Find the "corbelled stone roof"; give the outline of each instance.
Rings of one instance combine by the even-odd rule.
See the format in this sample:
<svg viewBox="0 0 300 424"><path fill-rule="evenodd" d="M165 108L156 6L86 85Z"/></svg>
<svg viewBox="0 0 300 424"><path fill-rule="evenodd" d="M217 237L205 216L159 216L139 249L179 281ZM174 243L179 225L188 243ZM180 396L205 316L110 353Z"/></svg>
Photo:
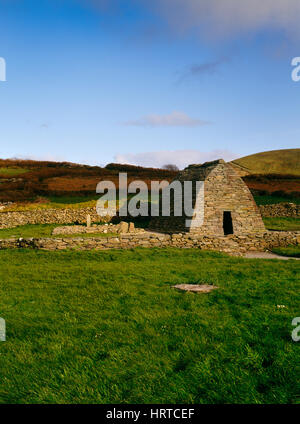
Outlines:
<svg viewBox="0 0 300 424"><path fill-rule="evenodd" d="M226 164L226 163L223 159L219 159L219 160L212 161L210 162L206 162L202 164L191 164L178 174L177 179L180 181L188 180L195 181L204 181L213 169L220 164ZM226 165L230 166L229 164Z"/></svg>
<svg viewBox="0 0 300 424"><path fill-rule="evenodd" d="M188 231L200 234L228 235L232 234L243 234L266 231L258 209L248 188L230 163L226 163L222 158L211 162L190 165L178 174L174 181L179 181L182 185L182 191L179 195L175 190L170 192L170 216L161 215L153 218L150 223L150 228L161 231L176 232ZM184 203L185 193L185 181L193 181L192 193L187 192L191 199L193 211L193 216L186 216L184 207L179 215L174 213L174 204L180 202ZM201 181L205 182L202 188L197 191L197 183ZM231 230L226 227L227 221L231 223Z"/></svg>

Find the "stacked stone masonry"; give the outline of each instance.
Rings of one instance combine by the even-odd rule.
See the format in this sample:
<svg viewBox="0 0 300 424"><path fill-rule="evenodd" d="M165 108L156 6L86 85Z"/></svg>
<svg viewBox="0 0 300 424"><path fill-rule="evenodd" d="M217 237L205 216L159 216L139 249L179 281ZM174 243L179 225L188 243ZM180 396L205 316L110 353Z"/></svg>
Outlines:
<svg viewBox="0 0 300 424"><path fill-rule="evenodd" d="M68 224L77 223L81 224L86 223L87 215L91 215L91 221L94 222L104 221L108 222L112 219L108 217L100 218L96 211L96 208L90 207L91 208L71 209L46 209L27 211L21 212L17 211L9 212L4 211L0 213L0 229L8 228L12 228L23 225L32 224Z"/></svg>
<svg viewBox="0 0 300 424"><path fill-rule="evenodd" d="M109 222L113 217L108 217L100 218L97 214L96 209L91 207L92 208L68 209L46 209L26 211L21 212L17 211L12 212L0 211L0 229L14 228L18 226L30 224L68 224L77 223L81 224L86 223L86 216L90 214L92 223L103 221ZM288 203L284 204L265 205L259 207L260 212L263 217L294 217L296 218L300 216L300 205ZM168 218L166 218L166 228L168 228Z"/></svg>
<svg viewBox="0 0 300 424"><path fill-rule="evenodd" d="M100 237L84 238L80 237L72 238L40 238L36 239L32 238L22 239L13 238L4 240L0 240L0 249L11 248L27 248L51 250L57 250L70 249L85 250L128 249L138 247L158 247L197 248L205 250L210 250L219 251L235 255L241 255L249 251L264 251L269 250L275 247L285 247L291 245L299 245L300 241L300 232L269 232L246 235L235 235L219 237L187 234L164 234L147 232L134 234L121 234L116 237Z"/></svg>
<svg viewBox="0 0 300 424"><path fill-rule="evenodd" d="M192 218L187 216L184 213L179 216L174 215L174 206L170 217L159 216L151 220L150 229L166 232L181 232L186 231L204 235L213 235L220 236L224 235L224 226L225 214L229 214L233 234L239 235L264 232L265 228L258 208L249 189L230 164L221 159L216 161L204 163L203 165L191 165L178 174L176 178L181 184L181 189L183 193L186 189L184 183L189 181L193 182L192 201L194 212L192 219L192 225L189 229L185 222ZM204 201L200 200L196 184L197 181L204 181ZM196 225L200 214L203 218L203 223ZM174 204L174 194L172 191L171 204L171 208ZM170 189L166 188L165 191Z"/></svg>
<svg viewBox="0 0 300 424"><path fill-rule="evenodd" d="M299 218L300 216L300 204L288 203L277 203L279 204L261 205L260 208L261 215L265 217L290 217Z"/></svg>
<svg viewBox="0 0 300 424"><path fill-rule="evenodd" d="M119 233L143 233L144 231L143 229L135 228L134 223L130 222L121 222L115 225L111 223L102 225L93 225L89 227L81 225L77 225L65 226L58 227L53 230L52 235L63 236L63 235L84 234L94 234Z"/></svg>

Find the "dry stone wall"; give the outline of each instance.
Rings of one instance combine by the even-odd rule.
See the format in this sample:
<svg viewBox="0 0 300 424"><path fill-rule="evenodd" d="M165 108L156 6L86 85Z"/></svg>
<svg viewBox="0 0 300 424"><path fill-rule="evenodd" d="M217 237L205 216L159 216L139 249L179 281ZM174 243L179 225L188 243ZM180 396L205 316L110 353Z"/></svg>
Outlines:
<svg viewBox="0 0 300 424"><path fill-rule="evenodd" d="M68 249L85 250L128 249L138 247L158 247L197 248L205 250L211 250L224 252L235 255L241 255L246 252L251 251L265 251L277 247L283 247L300 244L300 232L280 232L268 231L268 232L249 235L236 235L220 237L186 234L171 234L173 235L146 232L138 234L121 234L115 237L71 238L41 238L37 239L31 238L26 239L16 238L0 240L0 249L11 248L29 248L51 250L59 250Z"/></svg>
<svg viewBox="0 0 300 424"><path fill-rule="evenodd" d="M81 224L86 223L87 215L91 215L91 223L100 222L109 222L112 218L107 216L102 218L98 216L95 208L91 207L90 208L70 209L43 209L39 210L6 212L0 208L0 229L11 228L28 224L68 224L77 223ZM260 212L263 217L300 217L300 206L292 203L279 203L281 204L265 205L259 207ZM156 218L156 225L152 227L155 231L157 225L160 230L164 226L166 231L170 230L170 218L159 217L159 222ZM172 217L172 228L176 230L183 230L182 222L182 218L178 217ZM178 220L178 227L176 224L176 220ZM162 223L165 219L165 225Z"/></svg>
<svg viewBox="0 0 300 424"><path fill-rule="evenodd" d="M300 217L300 205L298 204L299 205L292 203L279 203L277 204L263 205L259 207L262 216L267 217L293 217L295 218Z"/></svg>
<svg viewBox="0 0 300 424"><path fill-rule="evenodd" d="M122 233L143 233L144 231L143 229L135 228L134 223L130 222L130 223L122 221L118 224L107 223L103 225L99 225L85 226L80 225L64 226L58 227L53 230L52 235L63 236L63 235L84 234L91 234Z"/></svg>
<svg viewBox="0 0 300 424"><path fill-rule="evenodd" d="M64 224L79 223L81 224L86 223L87 215L91 215L91 222L95 222L104 221L108 222L111 218L107 217L99 217L94 207L89 208L73 209L47 209L35 210L20 212L16 211L12 212L0 212L0 229L8 228L12 228L23 225L30 224Z"/></svg>

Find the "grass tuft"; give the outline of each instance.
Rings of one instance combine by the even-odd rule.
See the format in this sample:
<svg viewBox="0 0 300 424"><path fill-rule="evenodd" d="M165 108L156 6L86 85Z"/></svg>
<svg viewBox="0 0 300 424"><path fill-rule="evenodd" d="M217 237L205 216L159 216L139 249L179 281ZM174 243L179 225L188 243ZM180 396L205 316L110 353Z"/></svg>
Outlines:
<svg viewBox="0 0 300 424"><path fill-rule="evenodd" d="M283 231L300 231L300 220L299 218L287 217L264 217L263 219L265 226L268 230Z"/></svg>
<svg viewBox="0 0 300 424"><path fill-rule="evenodd" d="M280 247L272 249L273 252L280 255L284 256L300 258L300 246L289 246L285 248L281 247Z"/></svg>

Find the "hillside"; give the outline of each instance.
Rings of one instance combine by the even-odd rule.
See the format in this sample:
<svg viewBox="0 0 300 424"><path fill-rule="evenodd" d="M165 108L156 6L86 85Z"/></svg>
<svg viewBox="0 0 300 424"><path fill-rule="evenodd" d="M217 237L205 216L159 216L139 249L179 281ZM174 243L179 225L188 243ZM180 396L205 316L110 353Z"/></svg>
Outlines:
<svg viewBox="0 0 300 424"><path fill-rule="evenodd" d="M0 159L0 202L13 201L11 202L43 201L47 198L54 198L71 197L84 199L96 197L96 186L101 181L107 180L112 181L118 186L119 172L127 172L129 183L134 180L144 180L149 186L151 180L160 181L164 180L171 181L178 172L154 168L146 168L132 165L110 164L103 167L83 165L65 162L49 162L44 161ZM270 196L283 199L300 199L300 149L288 149L259 153L236 160L232 162L236 169L243 178L253 194L260 196Z"/></svg>
<svg viewBox="0 0 300 424"><path fill-rule="evenodd" d="M239 170L242 175L253 174L270 174L293 175L300 176L300 149L285 149L281 150L277 150L258 153L240 158L231 162Z"/></svg>
<svg viewBox="0 0 300 424"><path fill-rule="evenodd" d="M96 195L96 187L99 182L107 180L112 181L118 186L119 172L127 172L128 178L128 182L135 180L142 180L149 184L151 180L172 180L177 172L167 170L152 168L145 168L128 165L110 164L103 168L101 167L75 164L66 162L44 162L28 160L0 160L0 202L12 201L17 202L32 200L39 196L47 197L50 196L81 196Z"/></svg>

